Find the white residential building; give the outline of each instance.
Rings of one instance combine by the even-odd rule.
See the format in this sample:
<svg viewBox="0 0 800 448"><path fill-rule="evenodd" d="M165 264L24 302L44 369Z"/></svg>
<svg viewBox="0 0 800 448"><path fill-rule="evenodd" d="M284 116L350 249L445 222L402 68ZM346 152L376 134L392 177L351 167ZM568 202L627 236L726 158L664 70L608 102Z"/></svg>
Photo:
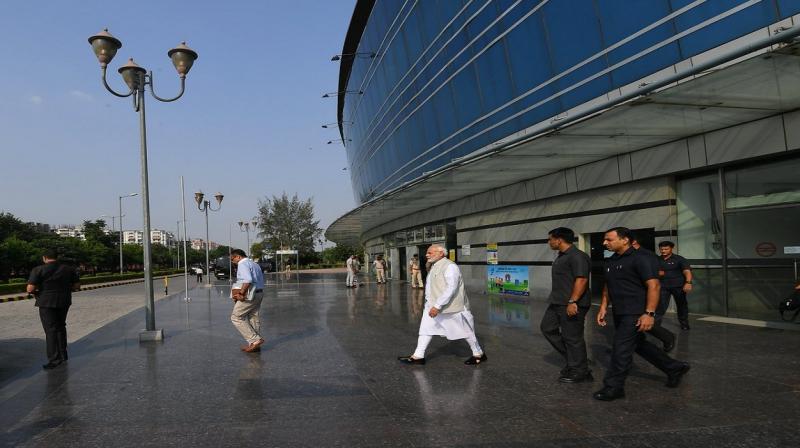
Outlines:
<svg viewBox="0 0 800 448"><path fill-rule="evenodd" d="M85 240L84 230L82 226L75 226L61 225L52 231L61 237L69 237L78 238L82 240Z"/></svg>
<svg viewBox="0 0 800 448"><path fill-rule="evenodd" d="M156 244L168 246L172 246L175 240L173 233L156 229L152 229L150 233L150 238L151 244ZM123 232L123 240L124 244L143 244L143 232L139 230L127 230Z"/></svg>

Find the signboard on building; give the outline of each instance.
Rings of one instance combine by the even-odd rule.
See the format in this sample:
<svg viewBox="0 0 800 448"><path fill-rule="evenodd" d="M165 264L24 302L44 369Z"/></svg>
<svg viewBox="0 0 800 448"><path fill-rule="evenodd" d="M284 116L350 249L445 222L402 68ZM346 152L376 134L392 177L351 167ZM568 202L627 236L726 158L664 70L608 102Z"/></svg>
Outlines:
<svg viewBox="0 0 800 448"><path fill-rule="evenodd" d="M784 249L784 254L789 255L789 254L793 254L800 255L800 246L786 246L782 249Z"/></svg>
<svg viewBox="0 0 800 448"><path fill-rule="evenodd" d="M462 245L462 255L465 256L470 256L471 254L471 245L467 245Z"/></svg>
<svg viewBox="0 0 800 448"><path fill-rule="evenodd" d="M507 294L525 296L530 296L529 266L512 266L494 265L487 268L487 291L491 294Z"/></svg>
<svg viewBox="0 0 800 448"><path fill-rule="evenodd" d="M487 243L486 253L487 257L487 264L492 265L498 265L498 248L497 243Z"/></svg>

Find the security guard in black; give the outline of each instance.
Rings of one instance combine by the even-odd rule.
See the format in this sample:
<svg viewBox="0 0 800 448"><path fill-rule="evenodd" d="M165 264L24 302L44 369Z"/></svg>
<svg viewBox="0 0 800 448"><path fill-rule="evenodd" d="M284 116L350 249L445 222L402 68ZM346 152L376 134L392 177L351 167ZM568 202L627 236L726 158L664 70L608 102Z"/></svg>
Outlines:
<svg viewBox="0 0 800 448"><path fill-rule="evenodd" d="M609 258L606 267L606 283L614 315L633 315L640 316L646 313L647 291L646 280L658 279L658 272L654 263L650 260L648 255L637 251L631 247L621 255L616 253Z"/></svg>
<svg viewBox="0 0 800 448"><path fill-rule="evenodd" d="M657 305L659 288L657 267L650 256L634 249L630 243L630 230L625 228L616 228L606 232L604 243L607 248L615 252L607 261L606 266L604 296L597 317L598 324L606 326L605 318L609 301L612 305L613 321L615 329L611 361L603 381L604 387L593 395L595 399L608 401L624 397L624 384L631 366L634 352L668 375L668 387L677 387L681 377L688 369L688 364L677 361L671 358L664 352L646 339L645 332L652 329Z"/></svg>
<svg viewBox="0 0 800 448"><path fill-rule="evenodd" d="M42 366L46 369L52 369L58 366L68 359L67 350L67 341L66 320L69 308L72 302L72 292L79 289L80 281L77 269L71 266L58 262L55 254L49 253L43 257L44 265L38 266L31 271L27 287L27 291L35 296L36 300L35 304L39 309L40 319L45 332L48 363Z"/></svg>

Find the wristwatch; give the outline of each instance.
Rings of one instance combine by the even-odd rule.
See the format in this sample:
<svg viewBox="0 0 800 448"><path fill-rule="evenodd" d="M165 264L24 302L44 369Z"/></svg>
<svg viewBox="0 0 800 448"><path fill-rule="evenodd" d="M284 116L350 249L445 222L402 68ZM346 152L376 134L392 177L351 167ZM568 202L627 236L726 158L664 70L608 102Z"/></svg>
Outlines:
<svg viewBox="0 0 800 448"><path fill-rule="evenodd" d="M655 312L653 311L646 311L643 313L651 317L655 317Z"/></svg>
<svg viewBox="0 0 800 448"><path fill-rule="evenodd" d="M568 302L568 304L576 304L577 302L577 301L573 299L569 299Z"/></svg>

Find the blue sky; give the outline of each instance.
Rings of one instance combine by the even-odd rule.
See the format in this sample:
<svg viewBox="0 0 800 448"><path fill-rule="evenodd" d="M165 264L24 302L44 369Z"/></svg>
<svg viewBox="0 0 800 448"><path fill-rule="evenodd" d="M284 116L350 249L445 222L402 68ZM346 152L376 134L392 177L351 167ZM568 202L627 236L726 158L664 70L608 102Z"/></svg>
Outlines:
<svg viewBox="0 0 800 448"><path fill-rule="evenodd" d="M179 175L185 176L189 237L201 237L205 233L202 215L191 201L195 189L211 195L220 190L225 196L222 211L210 215L210 240L228 243L229 224L256 215L258 199L284 192L312 199L323 228L355 206L343 147L325 143L338 137L338 131L322 129L320 125L336 120L336 99L321 99L321 93L337 90L338 65L329 59L341 49L355 0L211 1L72 2L28 0L3 3L0 15L0 58L4 67L0 89L0 159L3 167L0 179L0 211L9 212L24 220L66 225L117 213L118 196L140 190L138 119L129 99L115 98L101 86L99 65L86 39L105 27L124 44L109 67L109 83L121 92L125 86L115 70L133 56L138 64L154 72L156 93L165 98L178 92L179 80L165 52L184 40L200 55L189 75L185 97L173 103L159 103L147 94L147 107L152 227L174 231L180 215ZM124 199L126 229L142 227L141 198ZM234 227L233 245L245 247L245 235Z"/></svg>

